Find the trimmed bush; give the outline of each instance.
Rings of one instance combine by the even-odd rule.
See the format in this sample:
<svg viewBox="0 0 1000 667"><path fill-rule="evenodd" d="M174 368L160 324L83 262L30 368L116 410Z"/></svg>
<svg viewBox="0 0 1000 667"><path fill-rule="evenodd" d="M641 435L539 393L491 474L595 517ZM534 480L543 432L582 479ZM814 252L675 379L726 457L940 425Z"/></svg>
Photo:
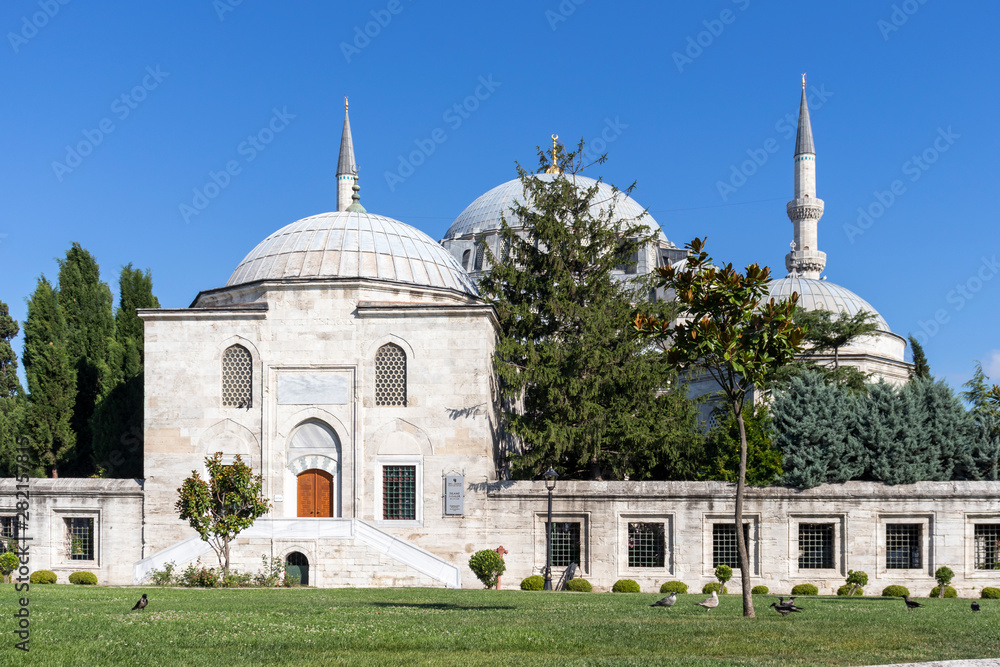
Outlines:
<svg viewBox="0 0 1000 667"><path fill-rule="evenodd" d="M575 578L566 582L565 586L565 590L573 592L592 592L593 588L588 580L581 578Z"/></svg>
<svg viewBox="0 0 1000 667"><path fill-rule="evenodd" d="M541 591L544 587L544 578L540 575L532 575L522 580L520 586L521 590L530 591Z"/></svg>
<svg viewBox="0 0 1000 667"><path fill-rule="evenodd" d="M58 578L54 572L46 570L37 570L31 574L29 579L30 583L41 584L55 584Z"/></svg>
<svg viewBox="0 0 1000 667"><path fill-rule="evenodd" d="M868 576L866 572L860 571L849 570L846 580L847 589L843 594L844 596L851 595L851 586L856 586L856 589L853 594L856 595L862 595L863 593L862 588L868 584ZM837 595L842 595L839 588Z"/></svg>
<svg viewBox="0 0 1000 667"><path fill-rule="evenodd" d="M947 586L943 597L948 598L957 598L957 591L951 586ZM936 586L930 591L929 597L939 597L940 590L940 586Z"/></svg>
<svg viewBox="0 0 1000 667"><path fill-rule="evenodd" d="M97 576L91 572L84 572L76 572L71 574L68 579L71 584L86 585L96 585L98 582Z"/></svg>
<svg viewBox="0 0 1000 667"><path fill-rule="evenodd" d="M862 596L864 592L862 588L854 586L853 584L844 584L837 589L836 595L841 596L848 596L852 588L854 589L853 596Z"/></svg>
<svg viewBox="0 0 1000 667"><path fill-rule="evenodd" d="M943 566L936 569L935 576L938 586L933 590L940 592L941 588L944 587L944 595L941 597L957 597L948 595L949 585L954 576L954 572L947 566ZM937 593L932 593L932 597L937 596Z"/></svg>
<svg viewBox="0 0 1000 667"><path fill-rule="evenodd" d="M769 588L763 585L759 585L752 588L751 593L753 595L764 595L769 593Z"/></svg>
<svg viewBox="0 0 1000 667"><path fill-rule="evenodd" d="M639 584L635 581L631 579L623 579L616 581L611 590L612 592L619 593L637 593L641 592Z"/></svg>
<svg viewBox="0 0 1000 667"><path fill-rule="evenodd" d="M502 557L495 551L487 549L478 551L470 557L469 564L470 568L487 589L495 588L498 580L505 570L505 563Z"/></svg>
<svg viewBox="0 0 1000 667"><path fill-rule="evenodd" d="M19 567L19 559L17 555L11 551L7 551L0 555L0 573L6 581L13 571Z"/></svg>
<svg viewBox="0 0 1000 667"><path fill-rule="evenodd" d="M981 592L981 598L986 599L1000 599L1000 588L990 587L984 587Z"/></svg>
<svg viewBox="0 0 1000 667"><path fill-rule="evenodd" d="M710 595L714 591L719 594L726 594L728 591L726 587L721 585L717 582L711 582L703 586L702 593L706 595Z"/></svg>
<svg viewBox="0 0 1000 667"><path fill-rule="evenodd" d="M887 597L896 597L909 596L909 591L906 587L898 585L891 585L882 590L882 596Z"/></svg>
<svg viewBox="0 0 1000 667"><path fill-rule="evenodd" d="M686 594L688 591L688 585L679 581L669 581L662 584L660 588L660 593L669 594L669 593Z"/></svg>
<svg viewBox="0 0 1000 667"><path fill-rule="evenodd" d="M815 596L819 593L817 585L808 584L801 584L797 585L792 588L791 595L796 596Z"/></svg>

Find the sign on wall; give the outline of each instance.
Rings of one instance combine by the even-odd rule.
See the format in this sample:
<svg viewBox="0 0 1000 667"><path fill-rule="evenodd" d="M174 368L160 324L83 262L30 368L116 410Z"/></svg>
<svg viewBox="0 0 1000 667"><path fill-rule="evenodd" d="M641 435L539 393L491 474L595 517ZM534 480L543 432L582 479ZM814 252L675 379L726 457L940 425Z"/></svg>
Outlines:
<svg viewBox="0 0 1000 667"><path fill-rule="evenodd" d="M461 475L447 475L445 478L445 515L464 515L464 477Z"/></svg>
<svg viewBox="0 0 1000 667"><path fill-rule="evenodd" d="M343 374L317 374L311 375L286 373L278 375L277 382L278 405L343 405L349 403L349 388L348 377Z"/></svg>

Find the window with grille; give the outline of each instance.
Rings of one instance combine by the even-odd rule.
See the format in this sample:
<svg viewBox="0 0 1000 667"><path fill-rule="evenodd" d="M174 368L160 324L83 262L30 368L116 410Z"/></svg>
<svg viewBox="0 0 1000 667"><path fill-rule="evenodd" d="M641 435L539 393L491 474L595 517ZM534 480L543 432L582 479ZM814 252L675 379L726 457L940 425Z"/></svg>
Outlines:
<svg viewBox="0 0 1000 667"><path fill-rule="evenodd" d="M474 262L474 270L478 271L482 270L484 261L485 253L485 242L481 242L476 245L476 252Z"/></svg>
<svg viewBox="0 0 1000 667"><path fill-rule="evenodd" d="M406 466L383 466L383 520L416 520L416 466L410 465Z"/></svg>
<svg viewBox="0 0 1000 667"><path fill-rule="evenodd" d="M975 570L1000 570L1000 524L976 524L974 528L974 546Z"/></svg>
<svg viewBox="0 0 1000 667"><path fill-rule="evenodd" d="M404 351L399 346L390 343L381 347L375 355L375 406L398 406L405 407L407 403L406 391L407 371L406 356Z"/></svg>
<svg viewBox="0 0 1000 667"><path fill-rule="evenodd" d="M580 522L552 522L551 549L552 567L566 567L573 563L579 564L581 552L580 543Z"/></svg>
<svg viewBox="0 0 1000 667"><path fill-rule="evenodd" d="M737 540L735 524L713 524L713 568L723 564L735 569L739 569L739 561ZM749 524L743 524L744 539L749 553L750 549L749 532Z"/></svg>
<svg viewBox="0 0 1000 667"><path fill-rule="evenodd" d="M233 345L224 351L222 359L222 406L227 407L232 407L249 409L252 405L252 356L246 348L240 345Z"/></svg>
<svg viewBox="0 0 1000 667"><path fill-rule="evenodd" d="M94 518L65 518L69 539L69 556L71 560L94 560Z"/></svg>
<svg viewBox="0 0 1000 667"><path fill-rule="evenodd" d="M0 553L6 550L10 541L19 539L19 522L17 516L5 516L0 518Z"/></svg>
<svg viewBox="0 0 1000 667"><path fill-rule="evenodd" d="M886 524L886 569L912 569L921 567L921 524Z"/></svg>
<svg viewBox="0 0 1000 667"><path fill-rule="evenodd" d="M825 569L830 569L834 567L834 524L799 523L799 548L798 567L804 569L814 568Z"/></svg>
<svg viewBox="0 0 1000 667"><path fill-rule="evenodd" d="M628 525L628 564L630 568L663 567L665 560L665 531L663 523L630 523Z"/></svg>

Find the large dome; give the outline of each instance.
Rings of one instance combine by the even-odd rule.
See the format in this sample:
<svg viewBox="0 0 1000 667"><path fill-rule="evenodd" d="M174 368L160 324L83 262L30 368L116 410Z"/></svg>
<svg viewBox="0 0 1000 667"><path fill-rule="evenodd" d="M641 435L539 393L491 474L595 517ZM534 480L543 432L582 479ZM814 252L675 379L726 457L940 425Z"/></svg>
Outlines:
<svg viewBox="0 0 1000 667"><path fill-rule="evenodd" d="M769 294L776 299L789 298L794 291L799 294L798 306L808 310L825 310L837 313L845 313L851 316L863 311L872 313L880 331L891 332L885 319L865 300L848 289L831 282L794 276L790 276L771 281L769 285Z"/></svg>
<svg viewBox="0 0 1000 667"><path fill-rule="evenodd" d="M473 201L456 219L445 234L444 240L454 239L499 230L501 226L501 214L510 217L510 209L516 202L523 202L523 185L519 179L514 179L493 188ZM617 217L627 219L641 218L641 222L658 233L660 241L669 243L658 223L648 214L642 215L645 209L624 193L619 193L616 209ZM575 179L583 189L598 184L598 189L591 208L592 213L596 215L610 202L614 193L612 186L581 175L567 175L567 178ZM559 174L541 173L532 176L545 181L554 180Z"/></svg>
<svg viewBox="0 0 1000 667"><path fill-rule="evenodd" d="M475 284L452 256L429 236L411 226L387 217L361 212L344 211L319 214L292 223L270 235L245 257L227 282L227 287L262 280L325 278L365 278L455 290L478 297Z"/></svg>

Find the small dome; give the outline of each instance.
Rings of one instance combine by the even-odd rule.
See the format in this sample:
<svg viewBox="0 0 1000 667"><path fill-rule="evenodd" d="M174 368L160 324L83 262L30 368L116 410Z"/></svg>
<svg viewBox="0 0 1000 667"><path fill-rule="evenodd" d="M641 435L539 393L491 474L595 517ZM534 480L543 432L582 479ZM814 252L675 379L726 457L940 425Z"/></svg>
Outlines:
<svg viewBox="0 0 1000 667"><path fill-rule="evenodd" d="M499 230L501 226L501 215L511 216L510 209L515 203L523 201L523 186L520 179L514 179L491 189L471 203L456 219L445 234L444 240L454 239ZM648 213L642 216L645 209L623 192L619 192L616 213L620 218L635 219L642 215L641 223L658 233L659 242L669 243L658 223ZM611 201L613 194L613 186L600 182L591 208L592 214L597 215L607 202ZM575 179L581 188L588 188L599 182L591 178L579 175L567 175L567 178ZM532 176L545 181L555 180L559 174L541 173Z"/></svg>
<svg viewBox="0 0 1000 667"><path fill-rule="evenodd" d="M848 289L831 282L794 276L790 276L771 281L769 285L769 295L776 299L789 298L794 291L799 294L798 306L808 310L825 310L836 313L845 313L851 316L863 311L872 313L880 331L891 332L886 320L866 301Z"/></svg>
<svg viewBox="0 0 1000 667"><path fill-rule="evenodd" d="M342 278L365 278L455 290L473 296L479 296L474 282L451 255L430 237L411 226L387 217L356 211L345 211L320 214L299 220L271 234L249 253L234 271L226 286L232 286L263 280Z"/></svg>

